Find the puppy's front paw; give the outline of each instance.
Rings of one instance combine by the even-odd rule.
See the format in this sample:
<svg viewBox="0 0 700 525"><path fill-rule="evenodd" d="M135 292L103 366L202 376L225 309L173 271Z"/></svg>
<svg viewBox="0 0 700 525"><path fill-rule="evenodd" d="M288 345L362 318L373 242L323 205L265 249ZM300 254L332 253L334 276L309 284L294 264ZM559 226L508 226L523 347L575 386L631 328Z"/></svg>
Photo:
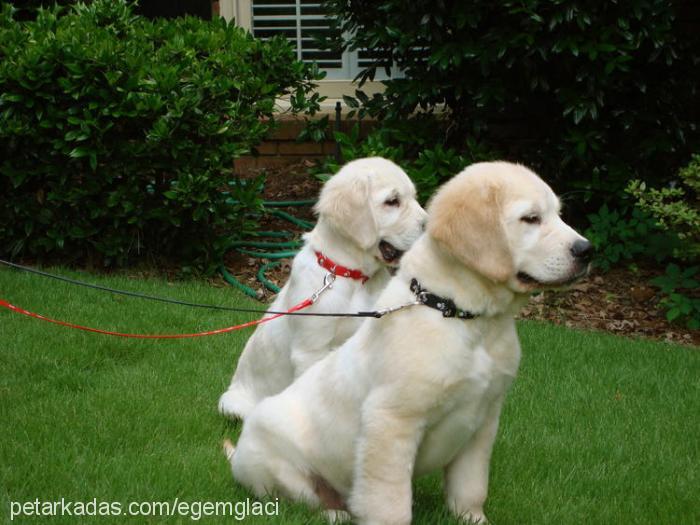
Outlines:
<svg viewBox="0 0 700 525"><path fill-rule="evenodd" d="M488 521L482 509L473 509L459 514L459 519L466 524L473 525L487 525Z"/></svg>

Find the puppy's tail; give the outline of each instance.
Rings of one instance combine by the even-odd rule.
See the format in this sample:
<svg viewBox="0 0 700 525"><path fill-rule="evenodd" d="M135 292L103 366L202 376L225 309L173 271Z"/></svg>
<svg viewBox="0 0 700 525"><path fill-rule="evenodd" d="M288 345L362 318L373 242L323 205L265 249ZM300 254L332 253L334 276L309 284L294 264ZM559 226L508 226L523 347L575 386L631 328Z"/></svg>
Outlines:
<svg viewBox="0 0 700 525"><path fill-rule="evenodd" d="M235 447L231 441L232 440L226 439L225 439L222 444L223 448L224 455L225 455L227 460L231 463L235 452Z"/></svg>

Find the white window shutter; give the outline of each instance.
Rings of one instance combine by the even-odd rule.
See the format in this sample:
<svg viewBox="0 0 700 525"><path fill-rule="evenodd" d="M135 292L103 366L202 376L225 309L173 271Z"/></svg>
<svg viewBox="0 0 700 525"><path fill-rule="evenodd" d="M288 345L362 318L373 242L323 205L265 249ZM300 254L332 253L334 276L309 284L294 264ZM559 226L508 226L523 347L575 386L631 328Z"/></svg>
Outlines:
<svg viewBox="0 0 700 525"><path fill-rule="evenodd" d="M253 0L252 5L253 34L259 38L268 38L278 35L284 36L293 46L297 54L297 58L306 62L317 62L320 68L327 72L327 78L334 79L349 79L350 72L344 56L339 53L319 49L314 40L315 35L330 34L329 22L322 9L318 0Z"/></svg>
<svg viewBox="0 0 700 525"><path fill-rule="evenodd" d="M362 68L367 67L372 61L371 52L364 50L340 53L319 49L314 37L318 35L330 36L331 32L328 17L318 0L252 0L252 31L255 37L266 39L278 35L284 36L294 47L298 59L308 62L316 62L327 74L326 78L332 80L351 80L358 75ZM377 68L375 80L382 80L388 78L383 68Z"/></svg>

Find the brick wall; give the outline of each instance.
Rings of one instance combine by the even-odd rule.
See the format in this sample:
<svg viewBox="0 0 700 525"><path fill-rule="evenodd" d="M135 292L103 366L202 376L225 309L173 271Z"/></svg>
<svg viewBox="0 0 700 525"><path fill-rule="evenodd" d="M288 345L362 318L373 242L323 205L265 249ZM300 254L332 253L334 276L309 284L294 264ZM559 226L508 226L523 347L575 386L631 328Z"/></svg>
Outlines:
<svg viewBox="0 0 700 525"><path fill-rule="evenodd" d="M306 160L319 160L335 153L335 143L332 139L335 125L331 117L327 134L331 139L322 143L308 142L298 142L297 138L305 127L305 119L292 116L278 117L277 126L263 142L257 147L257 155L244 156L235 161L235 171L239 174L248 174L261 170L278 168L299 163ZM373 121L367 120L358 121L354 119L340 121L340 132L348 133L353 126L359 122L361 136L365 136L377 123Z"/></svg>

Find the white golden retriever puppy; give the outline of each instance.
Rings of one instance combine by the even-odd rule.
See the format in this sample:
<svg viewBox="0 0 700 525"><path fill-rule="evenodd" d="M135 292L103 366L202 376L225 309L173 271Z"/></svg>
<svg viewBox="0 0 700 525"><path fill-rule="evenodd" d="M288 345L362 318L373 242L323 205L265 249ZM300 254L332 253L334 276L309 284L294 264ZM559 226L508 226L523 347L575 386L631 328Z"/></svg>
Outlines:
<svg viewBox="0 0 700 525"><path fill-rule="evenodd" d="M290 277L271 306L270 310L286 310L305 299L321 287L328 272L333 270L338 276L331 289L325 291L314 305L303 311L308 312L353 312L370 308L390 279L386 265L395 266L401 255L419 237L425 225L426 213L416 200L415 187L403 170L391 161L376 157L356 160L348 163L323 186L316 208L318 222L312 231L305 235L305 245L293 260ZM219 410L226 416L243 418L260 400L283 390L300 374L350 337L360 324L360 318L288 316L258 327L246 344L228 390L220 397Z"/></svg>
<svg viewBox="0 0 700 525"><path fill-rule="evenodd" d="M473 164L442 187L429 205L427 231L402 258L401 268L378 299L378 308L421 302L378 319L368 319L345 344L316 364L283 392L262 402L248 417L235 450L229 441L225 445L235 479L261 496L272 491L328 509L337 517L337 509L347 509L359 524L410 524L412 515L412 478L438 470L444 471L447 506L464 520L485 521L483 507L487 494L489 462L504 396L519 367L520 349L513 316L533 289L568 284L586 273L591 244L560 219L560 202L547 184L527 168L504 162Z"/></svg>

